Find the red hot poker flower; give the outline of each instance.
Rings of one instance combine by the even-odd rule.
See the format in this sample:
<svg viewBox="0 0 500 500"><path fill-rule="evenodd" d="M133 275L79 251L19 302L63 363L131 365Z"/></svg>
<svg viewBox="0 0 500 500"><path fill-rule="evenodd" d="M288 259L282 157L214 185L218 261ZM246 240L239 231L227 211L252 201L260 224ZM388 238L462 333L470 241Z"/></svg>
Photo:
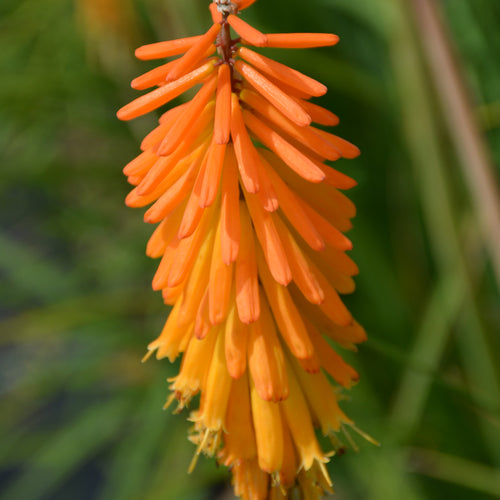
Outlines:
<svg viewBox="0 0 500 500"><path fill-rule="evenodd" d="M354 291L353 277L359 270L346 253L353 245L343 233L349 229L356 208L342 192L357 183L325 162L357 157L359 150L347 141L312 124L331 126L338 124L337 116L308 100L326 93L325 85L248 47L303 48L335 45L337 35L308 33L263 34L237 16L256 0L216 1L210 4L213 24L204 35L142 46L135 53L141 60L178 57L135 79L131 85L136 89L156 88L120 109L117 116L125 121L155 110L197 85L198 91L191 101L172 108L161 115L158 126L142 141L142 154L123 169L134 188L127 198L127 205L137 207L151 205L145 214L145 222L159 223L148 244L147 255L161 260L152 285L173 308L159 337L148 346L147 358L155 351L157 359L182 357L180 372L172 381L167 406L176 400L180 411L199 393L201 402L190 418L195 423L190 438L197 446L196 457L203 452L232 469L235 493L246 499L280 498L295 488L303 498L316 498L332 486L325 465L332 453L321 451L314 428L329 436L335 449L343 446L337 433L355 425L338 406L338 387L348 388L359 379L355 370L343 361L337 350L365 341L366 334L344 305L339 295Z"/></svg>

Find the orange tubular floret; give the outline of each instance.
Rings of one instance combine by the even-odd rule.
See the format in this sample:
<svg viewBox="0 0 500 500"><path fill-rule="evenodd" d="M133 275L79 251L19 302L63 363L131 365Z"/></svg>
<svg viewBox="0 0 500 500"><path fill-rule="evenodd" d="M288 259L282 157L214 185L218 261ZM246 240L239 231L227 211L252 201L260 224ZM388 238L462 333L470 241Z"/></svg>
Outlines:
<svg viewBox="0 0 500 500"><path fill-rule="evenodd" d="M337 115L326 109L318 105L303 99L295 98L296 102L311 116L313 122L323 125L328 126L333 126L338 125L339 119Z"/></svg>
<svg viewBox="0 0 500 500"><path fill-rule="evenodd" d="M223 21L222 14L218 11L217 6L215 2L211 2L209 6L209 8L212 18L214 24L216 23L220 23Z"/></svg>
<svg viewBox="0 0 500 500"><path fill-rule="evenodd" d="M208 151L201 165L190 196L187 203L178 233L179 238L183 239L189 237L197 228L205 209L200 204L200 197L202 182L205 177L206 167L207 169Z"/></svg>
<svg viewBox="0 0 500 500"><path fill-rule="evenodd" d="M165 136L165 134L169 132L175 122L178 118L185 110L187 106L187 103L173 108L164 113L159 121L159 125L146 135L141 142L140 147L142 151L152 148L156 148L161 142Z"/></svg>
<svg viewBox="0 0 500 500"><path fill-rule="evenodd" d="M195 322L194 334L196 338L201 339L205 338L212 327L209 320L208 313L208 286L204 292L200 303L198 309Z"/></svg>
<svg viewBox="0 0 500 500"><path fill-rule="evenodd" d="M262 252L258 252L258 262L259 276L264 287L272 312L281 334L287 345L294 356L300 359L308 359L313 355L314 349L309 337L300 313L291 297L287 287L281 285L274 280L269 272L263 257Z"/></svg>
<svg viewBox="0 0 500 500"><path fill-rule="evenodd" d="M352 250L352 242L335 227L313 209L306 203L300 200L301 205L309 219L310 219L326 243L340 250Z"/></svg>
<svg viewBox="0 0 500 500"><path fill-rule="evenodd" d="M343 360L341 356L335 352L328 342L318 331L312 324L306 324L308 331L316 352L323 368L336 382L345 387L349 388L358 381L359 376L355 370Z"/></svg>
<svg viewBox="0 0 500 500"><path fill-rule="evenodd" d="M137 175L141 175L148 171L154 164L158 158L152 151L148 149L142 153L124 167L123 172L126 176Z"/></svg>
<svg viewBox="0 0 500 500"><path fill-rule="evenodd" d="M168 242L164 237L166 226L169 221L166 217L157 227L149 239L147 245L146 251L146 255L151 258L158 258L162 256L167 246Z"/></svg>
<svg viewBox="0 0 500 500"><path fill-rule="evenodd" d="M326 176L320 168L319 168L306 156L280 136L279 134L266 125L254 115L248 111L244 111L243 114L245 122L250 130L261 142L272 150L293 170L302 177L310 182L317 183L322 182Z"/></svg>
<svg viewBox="0 0 500 500"><path fill-rule="evenodd" d="M339 407L337 402L337 398L332 387L322 372L308 374L298 367L294 372L305 395L314 418L320 425L323 435L328 435L334 432L338 432L342 423L353 423L342 411Z"/></svg>
<svg viewBox="0 0 500 500"><path fill-rule="evenodd" d="M195 145L203 141L207 136L211 134L210 124L213 118L214 109L215 105L212 99L205 107L202 112L194 122L190 128L186 130L183 137L176 150L174 150L169 156L166 152L171 148L165 137L158 147L157 152L158 156L167 156L170 158L179 158L191 149L194 149Z"/></svg>
<svg viewBox="0 0 500 500"><path fill-rule="evenodd" d="M203 297L205 290L199 283L207 283L209 280L210 268L214 237L214 231L210 231L207 235L201 247L199 253L189 277L184 288L184 293L181 302L178 319L178 326L184 326L193 323L196 319L198 309Z"/></svg>
<svg viewBox="0 0 500 500"><path fill-rule="evenodd" d="M233 264L227 265L222 261L220 233L220 219L216 231L211 264L209 282L209 316L210 322L214 325L222 323L227 315L232 285L233 271Z"/></svg>
<svg viewBox="0 0 500 500"><path fill-rule="evenodd" d="M316 277L316 273L314 268L310 263L289 231L279 217L275 217L275 225L287 255L292 272L293 280L303 294L311 303L320 304L324 301L324 293Z"/></svg>
<svg viewBox="0 0 500 500"><path fill-rule="evenodd" d="M315 129L316 133L317 133L333 144L341 153L344 158L350 159L354 159L360 155L360 151L358 147L348 141L337 136L333 134L327 132L320 129Z"/></svg>
<svg viewBox="0 0 500 500"><path fill-rule="evenodd" d="M196 418L196 422L200 422L204 428L213 431L218 431L225 427L225 417L232 385L232 380L228 372L225 360L225 337L224 332L218 331L217 338L209 370L206 376L206 380L203 398L199 414Z"/></svg>
<svg viewBox="0 0 500 500"><path fill-rule="evenodd" d="M256 93L245 89L240 93L240 99L251 107L260 114L263 118L279 128L291 137L306 146L312 151L322 157L333 161L338 159L341 156L338 150L330 143L314 132L314 128L310 127L300 127L290 121L266 100Z"/></svg>
<svg viewBox="0 0 500 500"><path fill-rule="evenodd" d="M193 185L199 165L200 161L199 159L194 161L180 178L158 199L154 205L147 210L144 216L145 222L154 223L161 221L165 217L185 199Z"/></svg>
<svg viewBox="0 0 500 500"><path fill-rule="evenodd" d="M221 235L222 257L226 265L236 261L239 252L241 231L240 227L239 200L238 168L236 159L232 145L229 145L225 156L221 188Z"/></svg>
<svg viewBox="0 0 500 500"><path fill-rule="evenodd" d="M231 71L228 64L222 64L219 68L218 75L217 91L214 126L214 137L217 144L225 144L229 141L231 120Z"/></svg>
<svg viewBox="0 0 500 500"><path fill-rule="evenodd" d="M133 79L131 83L131 87L137 90L143 90L156 85L165 80L168 73L176 62L175 60L167 63L163 65L157 67Z"/></svg>
<svg viewBox="0 0 500 500"><path fill-rule="evenodd" d="M341 326L347 326L351 324L353 319L351 314L340 298L337 292L320 272L318 272L316 267L311 262L311 266L319 285L323 291L324 295L324 300L319 306L322 312L333 322Z"/></svg>
<svg viewBox="0 0 500 500"><path fill-rule="evenodd" d="M253 51L245 47L240 47L237 52L239 56L263 72L299 90L316 97L324 95L327 91L327 87L315 80L283 64L277 62Z"/></svg>
<svg viewBox="0 0 500 500"><path fill-rule="evenodd" d="M263 47L267 45L267 38L264 34L257 30L241 19L232 14L227 17L227 21L232 28L238 33L238 35L252 45Z"/></svg>
<svg viewBox="0 0 500 500"><path fill-rule="evenodd" d="M235 64L235 68L248 82L254 88L265 98L288 118L299 126L306 126L311 124L311 118L304 110L294 99L290 97L277 86L248 64L238 59Z"/></svg>
<svg viewBox="0 0 500 500"><path fill-rule="evenodd" d="M227 432L224 437L224 443L225 447L222 451L225 466L236 465L242 461L255 458L257 454L255 435L253 427L250 397L249 379L247 375L233 381L228 403L226 419L226 426Z"/></svg>
<svg viewBox="0 0 500 500"><path fill-rule="evenodd" d="M311 248L317 251L323 251L325 248L325 242L302 208L295 194L287 185L267 162L268 161L262 160L270 177L278 197L280 207L292 225Z"/></svg>
<svg viewBox="0 0 500 500"><path fill-rule="evenodd" d="M231 121L231 134L242 182L246 190L250 193L256 193L259 189L259 184L258 173L259 169L257 164L260 160L246 129L245 123L243 120L242 114L238 98L236 94L232 94Z"/></svg>
<svg viewBox="0 0 500 500"><path fill-rule="evenodd" d="M274 321L264 296L260 291L261 309L261 315L259 320L249 325L248 350L248 367L258 395L262 400L276 402L286 399L288 395L288 386L286 365L283 351L279 341Z"/></svg>
<svg viewBox="0 0 500 500"><path fill-rule="evenodd" d="M187 52L180 58L169 72L167 76L167 81L171 81L176 80L186 73L192 70L199 61L205 56L205 52L210 49L211 45L212 45L221 29L221 24L214 24Z"/></svg>
<svg viewBox="0 0 500 500"><path fill-rule="evenodd" d="M256 386L251 382L251 404L258 456L258 464L261 470L270 473L279 471L282 465L283 455L283 441L282 428L283 424L279 405L262 399L257 392Z"/></svg>
<svg viewBox="0 0 500 500"><path fill-rule="evenodd" d="M195 123L199 119L201 114L214 94L217 86L217 78L213 74L203 85L192 100L189 102L175 122L167 133L163 138L161 145L161 155L169 155L177 149L182 141L186 140L186 135Z"/></svg>
<svg viewBox="0 0 500 500"><path fill-rule="evenodd" d="M240 202L241 232L240 250L236 261L235 276L236 301L239 317L243 323L248 324L257 320L260 315L260 305L258 281L257 261L256 258L254 232L249 214L244 201Z"/></svg>
<svg viewBox="0 0 500 500"><path fill-rule="evenodd" d="M151 111L167 103L207 77L214 69L216 60L212 60L205 63L201 66L190 73L183 76L177 80L167 84L147 94L136 99L120 109L117 113L117 117L122 120L129 120L138 117Z"/></svg>
<svg viewBox="0 0 500 500"><path fill-rule="evenodd" d="M291 281L292 277L286 254L275 227L271 214L264 210L254 195L245 193L245 197L257 237L263 250L268 267L274 279L277 282L285 286Z"/></svg>
<svg viewBox="0 0 500 500"><path fill-rule="evenodd" d="M310 48L335 45L339 41L339 37L333 34L317 33L281 33L277 34L267 34L267 47L282 48Z"/></svg>
<svg viewBox="0 0 500 500"><path fill-rule="evenodd" d="M247 357L248 326L240 321L234 302L233 300L229 310L225 326L225 354L228 371L232 378L237 379L243 375L246 369Z"/></svg>
<svg viewBox="0 0 500 500"><path fill-rule="evenodd" d="M199 202L201 207L205 208L212 205L218 193L220 181L224 160L226 148L226 144L217 144L213 142L212 143L208 153L207 164L204 174L203 183L202 183Z"/></svg>
<svg viewBox="0 0 500 500"><path fill-rule="evenodd" d="M299 455L302 467L307 471L311 468L316 460L322 465L328 461L321 451L315 435L310 413L303 393L293 371L289 366L288 374L290 387L290 393L289 398L282 403L283 412L291 432L292 437Z"/></svg>
<svg viewBox="0 0 500 500"><path fill-rule="evenodd" d="M259 199L264 209L269 212L274 212L279 208L279 204L277 196L272 183L262 163L262 159L259 156L258 169L258 173L260 188L256 195Z"/></svg>
<svg viewBox="0 0 500 500"><path fill-rule="evenodd" d="M199 225L194 233L190 236L181 240L172 260L172 265L168 277L167 286L173 287L179 284L188 276L191 271L205 237L207 230L212 230L212 227L208 228L212 214L209 208L203 215Z"/></svg>
<svg viewBox="0 0 500 500"><path fill-rule="evenodd" d="M329 185L338 189L346 190L354 187L358 184L354 179L344 174L333 168L326 165L317 165L321 169L325 175L324 183Z"/></svg>
<svg viewBox="0 0 500 500"><path fill-rule="evenodd" d="M135 54L136 57L141 60L147 60L158 59L181 54L197 43L201 39L203 35L195 36L150 44L142 46L136 49Z"/></svg>

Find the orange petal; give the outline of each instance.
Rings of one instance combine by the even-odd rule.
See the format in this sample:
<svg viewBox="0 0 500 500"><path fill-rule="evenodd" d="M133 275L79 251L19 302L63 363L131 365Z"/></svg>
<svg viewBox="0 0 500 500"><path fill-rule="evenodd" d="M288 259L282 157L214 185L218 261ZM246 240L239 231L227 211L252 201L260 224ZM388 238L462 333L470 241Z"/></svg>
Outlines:
<svg viewBox="0 0 500 500"><path fill-rule="evenodd" d="M246 129L241 110L238 98L236 94L232 94L231 121L231 134L241 179L246 190L250 193L256 193L259 189L259 183L258 174L259 168L257 164L260 161L255 149Z"/></svg>
<svg viewBox="0 0 500 500"><path fill-rule="evenodd" d="M278 338L276 328L266 300L261 291L261 315L258 321L251 323L248 327L249 331L248 344L248 367L259 398L265 401L272 401L276 402L286 399L288 395L288 387L285 360L284 354Z"/></svg>
<svg viewBox="0 0 500 500"><path fill-rule="evenodd" d="M196 338L201 339L205 338L212 327L209 320L208 313L208 285L204 291L202 299L199 305L195 322L194 335L195 333Z"/></svg>
<svg viewBox="0 0 500 500"><path fill-rule="evenodd" d="M251 380L251 403L258 457L258 462L260 469L269 473L276 472L281 469L283 458L283 441L282 428L283 424L280 412L280 407L275 403L263 400L257 392L256 387Z"/></svg>
<svg viewBox="0 0 500 500"><path fill-rule="evenodd" d="M207 231L214 230L212 222L212 213L211 209L207 209L202 216L202 218L195 232L190 236L181 240L179 244L178 248L173 257L167 285L171 287L175 286L185 279L190 273L200 248L204 240L207 236Z"/></svg>
<svg viewBox="0 0 500 500"><path fill-rule="evenodd" d="M290 121L267 101L253 91L243 90L240 95L240 99L256 110L261 116L272 123L272 125L279 127L284 132L303 144L321 157L334 161L340 158L340 153L333 145L315 133L313 127L300 127Z"/></svg>
<svg viewBox="0 0 500 500"><path fill-rule="evenodd" d="M318 304L322 303L325 297L322 289L316 277L316 271L308 259L301 250L299 246L289 231L281 220L278 215L274 221L277 230L284 247L292 272L293 280L310 303Z"/></svg>
<svg viewBox="0 0 500 500"><path fill-rule="evenodd" d="M221 229L220 219L217 227L213 249L210 273L209 282L209 314L210 322L214 325L219 324L224 321L227 316L232 285L233 268L232 264L227 265L223 262L222 257L221 241L220 237Z"/></svg>
<svg viewBox="0 0 500 500"><path fill-rule="evenodd" d="M135 175L142 175L146 172L153 166L157 159L157 156L150 150L146 150L125 166L123 170L123 173L128 176Z"/></svg>
<svg viewBox="0 0 500 500"><path fill-rule="evenodd" d="M240 202L241 232L240 250L236 261L235 274L236 301L240 320L246 324L256 321L260 315L260 306L257 267L254 232L249 214L244 202Z"/></svg>
<svg viewBox="0 0 500 500"><path fill-rule="evenodd" d="M333 34L319 33L280 33L276 34L267 34L267 47L282 48L309 48L335 45L339 41L339 37Z"/></svg>
<svg viewBox="0 0 500 500"><path fill-rule="evenodd" d="M196 419L204 428L210 431L218 431L225 428L225 420L232 384L232 380L227 369L225 359L225 336L223 331L218 331L216 342L206 381L204 385L203 403Z"/></svg>
<svg viewBox="0 0 500 500"><path fill-rule="evenodd" d="M315 327L310 324L306 324L309 334L314 346L315 351L318 355L322 366L327 373L337 382L341 385L347 388L351 387L353 383L358 382L359 376L355 370L343 360L341 356L335 352L328 342L319 332Z"/></svg>
<svg viewBox="0 0 500 500"><path fill-rule="evenodd" d="M294 443L301 461L301 466L307 471L312 467L315 461L322 463L328 461L322 452L315 435L311 417L304 395L293 371L289 368L288 372L290 389L289 397L281 404L282 410L291 432Z"/></svg>
<svg viewBox="0 0 500 500"><path fill-rule="evenodd" d="M178 118L185 110L186 104L184 104L169 110L163 114L158 126L146 135L142 141L140 146L143 151L156 146L161 142L165 135L167 133Z"/></svg>
<svg viewBox="0 0 500 500"><path fill-rule="evenodd" d="M341 423L353 423L339 408L334 390L322 372L311 374L307 373L294 363L294 371L297 378L308 403L315 420L318 422L324 436L340 431Z"/></svg>
<svg viewBox="0 0 500 500"><path fill-rule="evenodd" d="M265 46L267 42L267 38L264 34L257 30L241 19L232 14L227 17L227 21L230 25L242 39L244 39L249 43L256 46Z"/></svg>
<svg viewBox="0 0 500 500"><path fill-rule="evenodd" d="M308 217L314 225L319 233L327 244L331 245L336 248L342 250L348 250L352 249L352 245L351 241L329 222L317 212L300 199L300 204Z"/></svg>
<svg viewBox="0 0 500 500"><path fill-rule="evenodd" d="M290 144L277 133L248 111L243 112L244 121L255 136L265 145L275 152L288 166L302 177L310 182L317 183L322 182L326 175L306 156Z"/></svg>
<svg viewBox="0 0 500 500"><path fill-rule="evenodd" d="M161 359L168 356L170 361L173 362L179 353L178 348L182 340L185 335L190 335L191 332L185 328L180 329L177 325L178 306L175 306L171 311L161 332L158 338L156 339L148 345L148 350L153 351L158 349L157 355L157 359Z"/></svg>
<svg viewBox="0 0 500 500"><path fill-rule="evenodd" d="M320 129L316 129L316 133L317 133L333 144L341 153L344 158L351 159L358 157L360 155L360 151L358 147L344 139L341 138L333 134L327 132Z"/></svg>
<svg viewBox="0 0 500 500"><path fill-rule="evenodd" d="M302 99L294 98L298 103L311 117L313 122L323 125L328 126L334 126L339 123L339 119L337 115L326 109L318 105L308 101Z"/></svg>
<svg viewBox="0 0 500 500"><path fill-rule="evenodd" d="M190 71L198 64L200 60L204 58L207 51L213 43L221 29L221 24L213 24L210 28L194 45L190 47L184 55L176 61L176 63L169 72L167 76L167 81L173 81L178 79Z"/></svg>
<svg viewBox="0 0 500 500"><path fill-rule="evenodd" d="M315 80L283 64L277 62L253 51L245 47L240 47L237 52L239 56L266 74L276 79L301 91L316 97L324 95L327 91L327 87Z"/></svg>
<svg viewBox="0 0 500 500"><path fill-rule="evenodd" d="M190 73L183 76L177 80L167 84L147 94L136 99L120 109L117 113L117 117L122 120L129 120L147 113L167 103L207 77L214 69L215 65L215 60L210 60Z"/></svg>
<svg viewBox="0 0 500 500"><path fill-rule="evenodd" d="M158 258L162 256L165 251L167 245L169 241L166 238L168 234L166 230L166 225L170 223L169 218L166 218L158 225L149 240L147 244L146 255L151 258ZM175 233L172 232L172 238Z"/></svg>
<svg viewBox="0 0 500 500"><path fill-rule="evenodd" d="M272 279L263 257L262 252L258 252L258 262L259 276L262 282L274 316L282 336L294 356L302 359L311 357L314 351L313 347L300 314L286 287L281 285Z"/></svg>
<svg viewBox="0 0 500 500"><path fill-rule="evenodd" d="M300 126L308 126L311 122L311 117L302 109L298 103L286 94L277 86L248 64L238 59L235 64L235 68L258 92L293 122Z"/></svg>
<svg viewBox="0 0 500 500"><path fill-rule="evenodd" d="M147 210L144 216L145 222L152 223L158 222L168 215L175 208L186 199L194 183L201 161L201 155L198 159L194 160L181 177Z"/></svg>
<svg viewBox="0 0 500 500"><path fill-rule="evenodd" d="M223 167L226 148L226 144L218 144L213 141L208 151L207 163L202 183L199 202L201 207L207 207L213 204L218 193L221 175Z"/></svg>
<svg viewBox="0 0 500 500"><path fill-rule="evenodd" d="M239 320L234 301L228 313L225 328L225 352L227 367L230 375L235 379L240 378L244 373L246 369L247 355L248 327Z"/></svg>
<svg viewBox="0 0 500 500"><path fill-rule="evenodd" d="M231 121L231 71L228 64L223 63L219 66L217 87L217 91L214 126L214 136L216 144L225 144L229 141Z"/></svg>
<svg viewBox="0 0 500 500"><path fill-rule="evenodd" d="M235 262L238 256L240 245L240 236L241 232L240 227L239 204L239 189L237 168L238 168L236 159L232 145L228 145L224 163L224 168L222 177L221 192L222 203L221 206L221 237L222 255L223 261L227 264Z"/></svg>
<svg viewBox="0 0 500 500"><path fill-rule="evenodd" d="M135 55L138 59L145 60L164 58L183 53L191 47L200 41L203 35L198 35L174 40L155 43L142 46L136 49Z"/></svg>
<svg viewBox="0 0 500 500"><path fill-rule="evenodd" d="M279 283L285 286L291 281L292 277L286 254L275 227L271 214L264 210L254 195L245 193L245 197L258 240L265 256L265 260L274 279Z"/></svg>
<svg viewBox="0 0 500 500"><path fill-rule="evenodd" d="M192 145L197 143L205 136L211 133L212 129L212 123L215 106L213 99L206 104L201 113L194 122L191 123L191 127L184 130L184 133L181 137L182 141L171 154L171 156L176 155L176 157L180 157L190 149ZM157 154L161 156L166 156L168 151L171 151L170 137L167 136L163 139L158 148Z"/></svg>
<svg viewBox="0 0 500 500"><path fill-rule="evenodd" d="M257 454L255 435L253 427L248 375L233 381L227 409L226 422L226 426L227 432L224 437L224 465L229 466L239 463L243 460L255 458Z"/></svg>
<svg viewBox="0 0 500 500"><path fill-rule="evenodd" d="M263 163L276 191L280 207L283 212L293 226L312 249L319 251L324 250L325 244L315 227L302 208L296 196L293 192L268 163L264 158Z"/></svg>
<svg viewBox="0 0 500 500"><path fill-rule="evenodd" d="M162 137L161 150L161 155L168 155L172 153L186 137L187 132L192 128L196 121L200 119L200 116L215 92L217 84L217 79L215 75L211 75L194 97L183 110L182 114L178 115L175 122L167 133Z"/></svg>
<svg viewBox="0 0 500 500"><path fill-rule="evenodd" d="M218 11L216 2L211 2L209 6L209 8L212 18L214 24L216 23L220 23L223 21L222 14Z"/></svg>
<svg viewBox="0 0 500 500"><path fill-rule="evenodd" d="M178 322L179 326L185 326L195 322L199 307L206 289L199 284L208 283L209 279L213 245L214 232L210 231L206 236L200 248L200 250L186 284L180 307L178 318Z"/></svg>

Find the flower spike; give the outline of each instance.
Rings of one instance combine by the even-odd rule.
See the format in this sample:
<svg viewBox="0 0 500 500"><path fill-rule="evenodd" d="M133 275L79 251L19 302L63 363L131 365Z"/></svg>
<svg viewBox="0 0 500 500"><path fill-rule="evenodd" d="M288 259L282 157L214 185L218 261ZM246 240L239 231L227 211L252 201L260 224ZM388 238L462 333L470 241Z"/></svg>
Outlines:
<svg viewBox="0 0 500 500"><path fill-rule="evenodd" d="M194 426L189 439L197 446L191 470L201 453L215 457L218 463L231 468L235 494L246 500L297 498L316 499L333 488L325 465L334 452L321 449L315 429L330 437L334 447L344 447L341 440L345 426L358 430L339 407L340 391L358 382L358 373L341 358L341 348L355 349L355 344L366 341L366 335L339 297L353 291L357 267L346 253L353 246L344 233L351 228L355 207L341 191L357 185L354 180L325 162L358 157L359 149L347 141L312 124L335 126L340 121L336 115L308 99L325 94L328 88L316 80L247 47L303 48L333 46L339 41L337 35L320 33L265 34L247 24L239 14L256 0L216 0L209 5L213 23L203 35L145 45L135 51L140 60L174 58L134 79L131 86L138 90L154 88L118 111L119 119L129 120L160 108L193 87L195 97L162 113L158 125L141 143L142 153L123 169L133 189L126 199L127 206L146 207L145 222L158 224L147 245L147 256L161 259L152 283L172 309L158 338L149 344L146 359L155 352L158 359L182 357L180 372L171 382L167 406L176 401L178 413L199 393L199 406L189 413Z"/></svg>

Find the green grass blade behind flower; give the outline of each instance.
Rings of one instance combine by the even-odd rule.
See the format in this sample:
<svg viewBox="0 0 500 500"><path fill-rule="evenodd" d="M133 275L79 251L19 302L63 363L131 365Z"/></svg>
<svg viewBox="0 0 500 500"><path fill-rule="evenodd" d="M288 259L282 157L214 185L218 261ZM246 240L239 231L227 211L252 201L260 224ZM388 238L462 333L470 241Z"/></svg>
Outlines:
<svg viewBox="0 0 500 500"><path fill-rule="evenodd" d="M435 287L423 316L420 326L416 333L416 338L395 397L390 418L395 434L402 440L409 436L413 435L422 419L430 389L435 380L449 336L451 330L465 298L465 286L460 275L452 274L441 278ZM414 370L417 365L420 369Z"/></svg>
<svg viewBox="0 0 500 500"><path fill-rule="evenodd" d="M482 464L474 462L470 460L445 454L438 451L416 448L409 448L407 452L414 471L440 480L458 484L468 489L494 497L497 497L500 490L500 469L486 466Z"/></svg>
<svg viewBox="0 0 500 500"><path fill-rule="evenodd" d="M102 402L83 413L79 418L67 425L55 435L23 465L21 475L10 484L2 496L3 500L38 499L49 496L74 472L80 468L97 454L108 446L121 429L121 425L130 409L130 401L116 398L109 402Z"/></svg>
<svg viewBox="0 0 500 500"><path fill-rule="evenodd" d="M416 178L421 191L422 204L429 232L433 250L440 274L456 273L465 284L465 302L462 308L464 314L471 315L474 326L462 324L474 338L477 345L482 346L482 354L487 352L485 341L488 335L479 310L475 305L472 271L466 262L463 251L464 246L456 229L456 221L459 216L455 211L457 207L452 203L450 193L452 185L446 172L448 164L441 145L438 141L439 131L436 127L435 109L432 104L433 98L419 61L415 43L412 39L413 28L411 22L415 18L408 5L399 2L401 16L398 24L400 31L395 33L399 44L394 44L393 61L397 78L400 97L403 107L403 113L408 141L413 154ZM494 369L490 363L490 356L476 357L474 365L482 362L489 366L488 371L494 373ZM486 441L491 441L495 436L483 425ZM480 382L490 385L494 377L488 376ZM436 331L445 337L449 332L444 329ZM483 419L479 416L479 424L483 424ZM441 344L446 340L442 337ZM418 393L420 398L425 395ZM418 338L416 346L420 343Z"/></svg>

